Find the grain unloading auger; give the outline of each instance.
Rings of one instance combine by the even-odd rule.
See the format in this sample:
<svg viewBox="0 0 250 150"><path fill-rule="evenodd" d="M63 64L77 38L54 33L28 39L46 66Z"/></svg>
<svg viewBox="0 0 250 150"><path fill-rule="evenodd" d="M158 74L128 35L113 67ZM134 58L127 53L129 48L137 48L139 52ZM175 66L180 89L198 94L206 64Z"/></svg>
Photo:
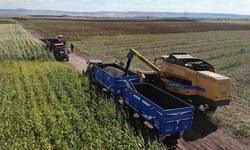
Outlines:
<svg viewBox="0 0 250 150"><path fill-rule="evenodd" d="M158 60L162 61L161 66L161 70L154 65L141 55L134 49L130 49L130 50L127 56L128 60L127 65L125 69L125 76L130 64L130 63L134 55L154 70L154 72L145 72L138 70L137 73L140 74L140 82L148 82L166 91L170 92L184 100L191 100L193 104L197 105L201 105L208 106L210 110L215 111L218 106L228 105L231 97L231 82L230 78L224 76L217 73L215 68L211 65L203 60L197 59L186 53L172 53L169 55L165 55L155 59L155 64Z"/></svg>

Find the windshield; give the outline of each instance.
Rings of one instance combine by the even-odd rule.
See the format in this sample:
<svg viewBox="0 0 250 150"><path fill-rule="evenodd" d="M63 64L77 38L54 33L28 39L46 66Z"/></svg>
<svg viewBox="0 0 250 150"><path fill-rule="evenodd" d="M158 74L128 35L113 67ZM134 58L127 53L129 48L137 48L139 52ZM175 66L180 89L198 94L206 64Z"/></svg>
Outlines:
<svg viewBox="0 0 250 150"><path fill-rule="evenodd" d="M157 68L161 69L162 67L162 63L163 65L164 60L161 56L160 58L155 58L155 60L154 64Z"/></svg>
<svg viewBox="0 0 250 150"><path fill-rule="evenodd" d="M64 46L58 46L55 48L59 51L63 51L64 50Z"/></svg>

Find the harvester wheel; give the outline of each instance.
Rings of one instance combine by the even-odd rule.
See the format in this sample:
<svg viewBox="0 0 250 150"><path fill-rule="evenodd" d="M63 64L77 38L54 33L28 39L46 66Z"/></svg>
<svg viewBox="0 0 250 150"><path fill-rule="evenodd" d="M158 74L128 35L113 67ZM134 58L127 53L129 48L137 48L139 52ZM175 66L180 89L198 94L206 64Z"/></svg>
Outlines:
<svg viewBox="0 0 250 150"><path fill-rule="evenodd" d="M209 106L209 109L208 110L212 112L215 112L217 108L216 106Z"/></svg>

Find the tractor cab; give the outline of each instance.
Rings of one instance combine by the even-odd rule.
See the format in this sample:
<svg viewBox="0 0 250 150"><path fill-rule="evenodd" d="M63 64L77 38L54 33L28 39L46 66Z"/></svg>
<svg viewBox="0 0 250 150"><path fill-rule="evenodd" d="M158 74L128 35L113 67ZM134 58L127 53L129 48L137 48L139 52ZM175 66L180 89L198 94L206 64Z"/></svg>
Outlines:
<svg viewBox="0 0 250 150"><path fill-rule="evenodd" d="M83 69L83 76L90 77L89 75L93 75L94 73L94 65L97 64L103 64L103 61L96 59L98 60L88 60L87 65L88 63L87 69Z"/></svg>
<svg viewBox="0 0 250 150"><path fill-rule="evenodd" d="M64 36L62 35L58 35L58 40L62 42L63 42L63 40Z"/></svg>

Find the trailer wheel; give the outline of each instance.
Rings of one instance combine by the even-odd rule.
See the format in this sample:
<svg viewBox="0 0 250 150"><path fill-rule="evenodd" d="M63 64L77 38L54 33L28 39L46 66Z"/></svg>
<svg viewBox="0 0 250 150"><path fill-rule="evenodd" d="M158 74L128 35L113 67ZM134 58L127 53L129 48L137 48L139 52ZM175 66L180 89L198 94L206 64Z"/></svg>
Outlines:
<svg viewBox="0 0 250 150"><path fill-rule="evenodd" d="M102 95L102 86L100 84L96 83L96 93L98 97Z"/></svg>
<svg viewBox="0 0 250 150"><path fill-rule="evenodd" d="M172 134L171 135L170 137L173 139L180 139L181 138L180 133L180 132Z"/></svg>
<svg viewBox="0 0 250 150"><path fill-rule="evenodd" d="M163 141L163 144L169 147L170 149L177 145L178 143L177 139L174 139L170 136L166 136Z"/></svg>
<svg viewBox="0 0 250 150"><path fill-rule="evenodd" d="M156 87L157 87L165 91L167 91L167 89L165 85L162 81L157 81L156 83Z"/></svg>

